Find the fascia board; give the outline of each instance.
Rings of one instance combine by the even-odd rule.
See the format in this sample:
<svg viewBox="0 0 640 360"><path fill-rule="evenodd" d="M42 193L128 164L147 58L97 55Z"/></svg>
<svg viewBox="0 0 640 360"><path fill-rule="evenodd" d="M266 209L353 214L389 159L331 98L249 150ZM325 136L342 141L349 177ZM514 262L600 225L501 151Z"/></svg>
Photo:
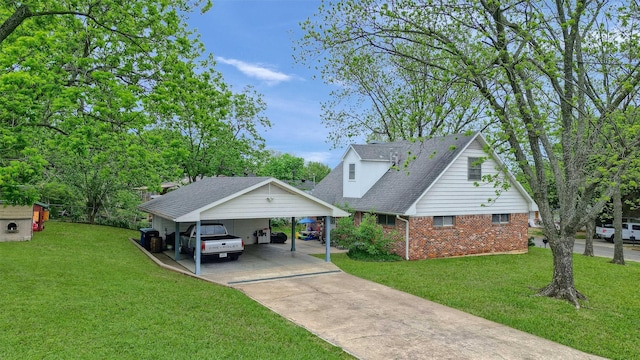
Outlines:
<svg viewBox="0 0 640 360"><path fill-rule="evenodd" d="M174 221L179 222L190 222L199 221L201 213L245 194L263 186L273 184L281 188L286 191L297 194L322 205L330 209L334 217L345 217L351 215L339 208L329 204L298 189L275 178L270 178L251 186L226 197L176 218Z"/></svg>
<svg viewBox="0 0 640 360"><path fill-rule="evenodd" d="M310 200L328 208L332 210L333 217L345 217L350 215L349 213L335 206L325 202L324 201L305 192L296 188L277 179L272 178L272 182L278 185L285 190L289 191L306 198Z"/></svg>
<svg viewBox="0 0 640 360"><path fill-rule="evenodd" d="M357 157L358 159L358 160L362 161L362 159L358 153L353 147L353 145L349 145L349 146L345 151L341 157L341 162L343 162L345 158L350 151L353 151Z"/></svg>

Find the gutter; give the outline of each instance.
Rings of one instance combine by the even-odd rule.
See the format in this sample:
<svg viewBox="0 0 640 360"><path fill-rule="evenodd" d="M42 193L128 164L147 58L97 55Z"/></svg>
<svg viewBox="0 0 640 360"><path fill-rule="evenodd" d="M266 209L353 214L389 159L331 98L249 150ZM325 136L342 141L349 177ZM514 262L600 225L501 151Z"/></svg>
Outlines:
<svg viewBox="0 0 640 360"><path fill-rule="evenodd" d="M409 221L403 218L398 215L396 215L396 219L397 219L404 222L405 224L405 259L409 261Z"/></svg>

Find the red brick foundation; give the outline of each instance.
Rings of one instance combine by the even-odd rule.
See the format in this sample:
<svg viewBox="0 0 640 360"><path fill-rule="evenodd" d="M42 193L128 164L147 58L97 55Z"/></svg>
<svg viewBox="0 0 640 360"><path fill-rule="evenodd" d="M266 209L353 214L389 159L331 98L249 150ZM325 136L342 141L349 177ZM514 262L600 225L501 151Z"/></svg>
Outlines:
<svg viewBox="0 0 640 360"><path fill-rule="evenodd" d="M487 254L510 253L525 253L528 249L528 214L524 213L510 214L510 223L498 225L492 223L492 214L455 216L455 226L439 227L433 227L433 216L409 218L409 259L413 260ZM405 222L397 221L395 229L402 235L402 241L397 243L394 252L405 258Z"/></svg>

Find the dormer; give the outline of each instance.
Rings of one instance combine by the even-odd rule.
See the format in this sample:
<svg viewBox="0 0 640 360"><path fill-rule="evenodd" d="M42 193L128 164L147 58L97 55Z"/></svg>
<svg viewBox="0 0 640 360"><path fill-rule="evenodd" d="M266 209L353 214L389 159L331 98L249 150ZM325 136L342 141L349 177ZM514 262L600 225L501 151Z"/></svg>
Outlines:
<svg viewBox="0 0 640 360"><path fill-rule="evenodd" d="M342 157L343 175L343 197L360 198L393 166L397 164L398 158L398 150L391 144L369 144L365 145L351 145Z"/></svg>

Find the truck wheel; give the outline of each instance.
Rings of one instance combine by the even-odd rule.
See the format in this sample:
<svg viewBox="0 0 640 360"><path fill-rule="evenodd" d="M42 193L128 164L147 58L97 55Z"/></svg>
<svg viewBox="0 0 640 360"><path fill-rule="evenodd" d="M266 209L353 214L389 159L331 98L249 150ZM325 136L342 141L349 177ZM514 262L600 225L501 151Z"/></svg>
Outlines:
<svg viewBox="0 0 640 360"><path fill-rule="evenodd" d="M231 254L230 256L230 260L233 261L237 261L239 257L239 255L237 254Z"/></svg>
<svg viewBox="0 0 640 360"><path fill-rule="evenodd" d="M197 255L196 250L194 247L192 250L192 254L194 262L196 262Z"/></svg>
<svg viewBox="0 0 640 360"><path fill-rule="evenodd" d="M613 235L607 240L611 243L614 243L614 235Z"/></svg>

